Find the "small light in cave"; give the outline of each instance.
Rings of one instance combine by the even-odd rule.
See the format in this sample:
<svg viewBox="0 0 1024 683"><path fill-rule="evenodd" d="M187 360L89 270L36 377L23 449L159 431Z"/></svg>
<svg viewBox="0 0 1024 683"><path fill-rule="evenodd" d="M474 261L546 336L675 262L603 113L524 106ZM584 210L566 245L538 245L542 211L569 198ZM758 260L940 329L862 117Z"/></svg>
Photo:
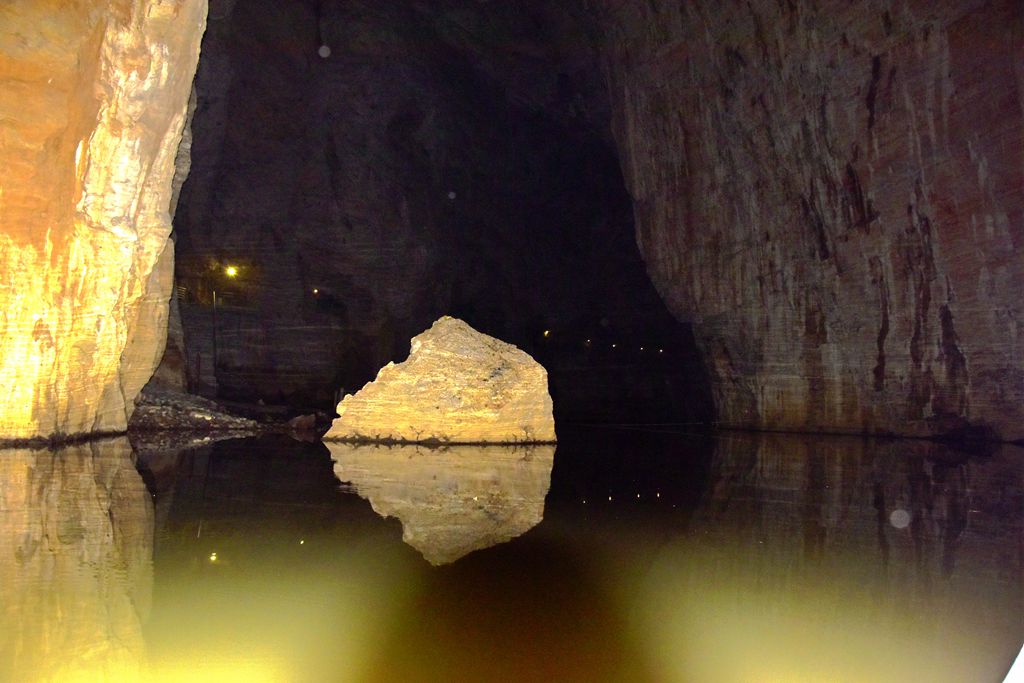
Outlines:
<svg viewBox="0 0 1024 683"><path fill-rule="evenodd" d="M549 330L545 330L543 331L543 335L545 338L549 338L551 333L551 331Z"/></svg>
<svg viewBox="0 0 1024 683"><path fill-rule="evenodd" d="M906 509L895 509L890 515L890 522L892 526L898 529L903 529L910 525L911 519L911 515Z"/></svg>
<svg viewBox="0 0 1024 683"><path fill-rule="evenodd" d="M617 348L617 344L615 343L614 343L610 346L614 349Z"/></svg>
<svg viewBox="0 0 1024 683"><path fill-rule="evenodd" d="M312 292L315 296L316 295L319 293L319 289L317 288L313 288Z"/></svg>
<svg viewBox="0 0 1024 683"><path fill-rule="evenodd" d="M638 500L641 496L639 492L636 497L637 497Z"/></svg>
<svg viewBox="0 0 1024 683"><path fill-rule="evenodd" d="M209 557L209 562L213 563L217 562L218 556L216 552L212 552Z"/></svg>
<svg viewBox="0 0 1024 683"><path fill-rule="evenodd" d="M231 265L225 267L225 273L228 277L235 278L238 274L238 267Z"/></svg>
<svg viewBox="0 0 1024 683"><path fill-rule="evenodd" d="M608 496L608 501L612 501L612 496Z"/></svg>
<svg viewBox="0 0 1024 683"><path fill-rule="evenodd" d="M642 352L645 350L645 347L641 346L639 350Z"/></svg>
<svg viewBox="0 0 1024 683"><path fill-rule="evenodd" d="M328 58L331 54L331 48L325 44L323 44L318 48L317 52L320 57L324 59Z"/></svg>
<svg viewBox="0 0 1024 683"><path fill-rule="evenodd" d="M656 495L657 498L660 498L660 492L657 492Z"/></svg>
<svg viewBox="0 0 1024 683"><path fill-rule="evenodd" d="M452 200L456 199L457 195L455 191L449 191L447 195L448 199Z"/></svg>
<svg viewBox="0 0 1024 683"><path fill-rule="evenodd" d="M663 353L664 351L663 349L659 349L658 352L659 353Z"/></svg>
<svg viewBox="0 0 1024 683"><path fill-rule="evenodd" d="M300 545L304 545L305 542L304 539L300 539L299 543Z"/></svg>

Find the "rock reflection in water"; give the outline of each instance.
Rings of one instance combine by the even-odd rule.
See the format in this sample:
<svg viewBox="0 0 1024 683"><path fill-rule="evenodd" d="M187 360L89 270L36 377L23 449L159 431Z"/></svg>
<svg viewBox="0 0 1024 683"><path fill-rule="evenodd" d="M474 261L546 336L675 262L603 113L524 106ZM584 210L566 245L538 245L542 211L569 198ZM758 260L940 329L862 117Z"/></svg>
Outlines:
<svg viewBox="0 0 1024 683"><path fill-rule="evenodd" d="M142 675L145 653L141 624L149 609L152 586L152 542L153 512L150 497L133 463L128 439L117 438L73 446L56 451L19 449L0 450L0 680L8 681L65 680L134 680Z"/></svg>
<svg viewBox="0 0 1024 683"><path fill-rule="evenodd" d="M350 482L358 494L369 501L376 512L384 517L397 517L402 523L404 541L416 549L433 565L450 563L473 551L503 543L521 535L538 524L543 519L545 498L549 488L555 447L547 445L523 447L489 446L456 446L445 449L430 449L414 446L387 446L326 443L336 463L335 472L341 481Z"/></svg>

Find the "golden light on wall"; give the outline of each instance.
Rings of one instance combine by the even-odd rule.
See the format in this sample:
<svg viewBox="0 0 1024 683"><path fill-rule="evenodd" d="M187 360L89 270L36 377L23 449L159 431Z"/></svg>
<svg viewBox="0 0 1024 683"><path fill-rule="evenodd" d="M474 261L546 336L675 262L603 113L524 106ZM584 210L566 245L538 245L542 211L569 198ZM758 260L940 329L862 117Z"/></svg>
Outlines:
<svg viewBox="0 0 1024 683"><path fill-rule="evenodd" d="M161 3L154 0L135 0L98 12L93 2L71 7L32 2L13 4L0 23L0 93L0 138L9 141L0 150L0 438L21 438L124 429L136 395L151 375L162 353L173 270L169 210L174 163L205 22L206 0Z"/></svg>

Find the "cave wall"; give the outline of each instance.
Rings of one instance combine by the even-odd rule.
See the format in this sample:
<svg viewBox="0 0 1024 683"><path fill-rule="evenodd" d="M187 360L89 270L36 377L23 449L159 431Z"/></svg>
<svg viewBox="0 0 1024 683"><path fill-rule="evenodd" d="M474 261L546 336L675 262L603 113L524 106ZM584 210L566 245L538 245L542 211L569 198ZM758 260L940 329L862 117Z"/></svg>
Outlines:
<svg viewBox="0 0 1024 683"><path fill-rule="evenodd" d="M624 1L595 4L613 113L612 126L636 212L637 239L654 283L677 318L691 320L710 368L720 421L729 426L795 430L862 431L931 436L974 427L1010 440L1024 438L1024 259L1020 258L1024 234L1024 6L1015 0L942 2L805 0L697 3Z"/></svg>
<svg viewBox="0 0 1024 683"><path fill-rule="evenodd" d="M527 1L485 6L460 1L379 3L367 0L279 3L272 0L213 1L197 77L192 169L177 208L178 282L189 291L181 308L192 387L224 397L334 409L336 390L356 391L389 361L404 358L410 338L447 313L538 356L568 406L588 399L578 378L589 368L584 342L654 347L675 351L678 328L649 282L633 238L632 211L610 135L598 122L608 121L597 54L588 36L580 33L585 16ZM606 396L626 383L623 375L600 378ZM218 291L215 373L212 290ZM665 381L652 370L634 374L648 385ZM629 363L623 348L618 359L600 357L605 365ZM236 279L223 275L227 263L241 268ZM321 44L332 50L326 59L317 54Z"/></svg>
<svg viewBox="0 0 1024 683"><path fill-rule="evenodd" d="M149 0L59 3L42 0L3 4L0 13L0 239L0 438L19 438L124 429L136 394L156 365L163 348L173 261L168 210L175 156L205 20L206 0Z"/></svg>

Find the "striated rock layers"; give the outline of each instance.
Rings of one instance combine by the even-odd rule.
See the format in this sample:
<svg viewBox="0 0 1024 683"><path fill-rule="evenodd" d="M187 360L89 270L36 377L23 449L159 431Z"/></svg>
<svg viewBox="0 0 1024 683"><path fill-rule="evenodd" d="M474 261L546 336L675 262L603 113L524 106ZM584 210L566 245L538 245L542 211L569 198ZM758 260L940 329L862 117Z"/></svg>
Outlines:
<svg viewBox="0 0 1024 683"><path fill-rule="evenodd" d="M112 3L84 2L57 5L49 2L5 3L0 9L0 340L0 439L124 429L136 394L148 379L162 354L173 268L168 211L175 157L205 20L206 0L124 0Z"/></svg>
<svg viewBox="0 0 1024 683"><path fill-rule="evenodd" d="M848 3L820 0L693 3L630 1L600 4L604 59L613 110L613 129L636 212L638 241L655 285L678 318L692 320L711 372L719 417L727 425L775 429L860 431L928 435L981 427L1008 439L1024 439L1024 169L1024 14L1018 0Z"/></svg>
<svg viewBox="0 0 1024 683"><path fill-rule="evenodd" d="M324 439L389 440L410 442L483 443L550 442L555 440L554 422L545 369L527 354L513 346L478 332L463 321L443 316L428 330L413 338L409 358L400 364L390 363L379 371L376 379L354 395L345 396L337 408L339 415Z"/></svg>
<svg viewBox="0 0 1024 683"><path fill-rule="evenodd" d="M143 680L146 654L141 625L148 616L152 593L153 505L142 478L135 468L128 439L121 437L56 450L0 450L0 634L0 681Z"/></svg>
<svg viewBox="0 0 1024 683"><path fill-rule="evenodd" d="M458 446L440 451L410 446L392 447L328 443L337 476L354 487L357 493L370 502L375 512L385 517L396 517L402 522L404 541L417 550L433 565L448 564L471 552L509 541L537 525L543 518L546 495L549 489L555 448L549 444L520 447L484 446Z"/></svg>

